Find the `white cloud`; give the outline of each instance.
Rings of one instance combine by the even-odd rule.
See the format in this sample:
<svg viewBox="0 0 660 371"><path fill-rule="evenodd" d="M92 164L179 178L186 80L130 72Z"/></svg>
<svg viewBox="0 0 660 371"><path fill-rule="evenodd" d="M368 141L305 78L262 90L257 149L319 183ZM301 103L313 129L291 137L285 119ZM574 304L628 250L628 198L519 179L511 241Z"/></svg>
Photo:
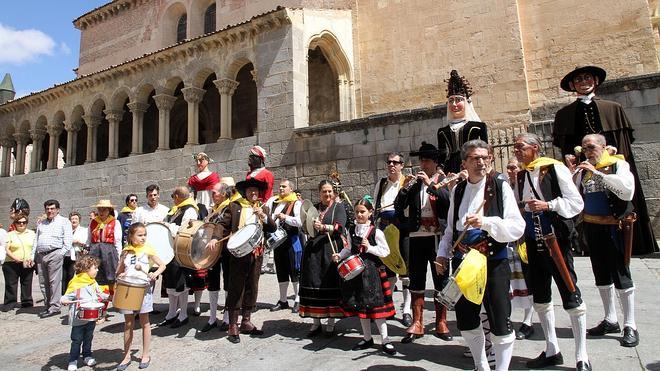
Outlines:
<svg viewBox="0 0 660 371"><path fill-rule="evenodd" d="M35 29L17 30L11 28L0 24L0 59L0 63L17 64L21 64L35 59L41 55L53 55L56 44L54 40L49 36L41 31Z"/></svg>
<svg viewBox="0 0 660 371"><path fill-rule="evenodd" d="M68 45L64 42L61 42L60 47L61 52L66 55L70 55L72 51Z"/></svg>

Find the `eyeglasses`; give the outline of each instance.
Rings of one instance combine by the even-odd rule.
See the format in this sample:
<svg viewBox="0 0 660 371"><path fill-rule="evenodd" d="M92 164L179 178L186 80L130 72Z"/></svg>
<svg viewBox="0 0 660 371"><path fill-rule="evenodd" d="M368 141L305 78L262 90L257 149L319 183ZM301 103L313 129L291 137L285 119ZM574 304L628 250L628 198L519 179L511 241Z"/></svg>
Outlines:
<svg viewBox="0 0 660 371"><path fill-rule="evenodd" d="M402 161L388 160L385 162L389 165L399 165L404 163Z"/></svg>
<svg viewBox="0 0 660 371"><path fill-rule="evenodd" d="M25 225L29 222L25 221L17 221L13 224L20 225Z"/></svg>
<svg viewBox="0 0 660 371"><path fill-rule="evenodd" d="M509 165L508 167L507 165L507 170L518 170L518 166L514 165Z"/></svg>
<svg viewBox="0 0 660 371"><path fill-rule="evenodd" d="M129 202L136 202L139 200L135 199L129 199Z"/></svg>
<svg viewBox="0 0 660 371"><path fill-rule="evenodd" d="M582 147L584 149L582 150L587 150L592 151L600 147L600 146L595 145L591 144L590 145L586 145Z"/></svg>

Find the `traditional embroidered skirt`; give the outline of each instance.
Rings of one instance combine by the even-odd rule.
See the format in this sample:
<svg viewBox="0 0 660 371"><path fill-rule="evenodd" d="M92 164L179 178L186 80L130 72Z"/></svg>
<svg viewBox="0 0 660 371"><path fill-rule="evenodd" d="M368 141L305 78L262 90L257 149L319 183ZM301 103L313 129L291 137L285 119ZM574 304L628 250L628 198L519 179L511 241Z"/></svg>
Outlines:
<svg viewBox="0 0 660 371"><path fill-rule="evenodd" d="M340 289L341 279L338 273L336 264L332 260L332 251L327 235L320 235L308 241L303 252L299 294L300 298L299 315L303 317L324 318L337 318L344 317L344 313L340 305L341 293ZM342 246L342 242L335 239L334 243L338 246Z"/></svg>
<svg viewBox="0 0 660 371"><path fill-rule="evenodd" d="M387 318L395 315L396 311L393 303L391 286L384 266L370 259L363 259L365 266L365 270L358 276L348 281L343 282L342 287L342 308L346 316L357 316L362 319L372 319Z"/></svg>

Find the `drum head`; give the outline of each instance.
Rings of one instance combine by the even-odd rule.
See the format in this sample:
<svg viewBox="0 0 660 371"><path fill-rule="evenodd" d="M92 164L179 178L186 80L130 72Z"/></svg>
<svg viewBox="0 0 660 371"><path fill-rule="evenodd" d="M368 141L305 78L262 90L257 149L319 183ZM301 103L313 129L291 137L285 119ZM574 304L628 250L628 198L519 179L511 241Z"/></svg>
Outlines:
<svg viewBox="0 0 660 371"><path fill-rule="evenodd" d="M201 267L207 268L211 266L216 262L219 255L219 249L212 251L206 248L207 243L212 240L215 228L222 228L222 226L211 223L206 223L197 230L193 236L191 250L191 260L197 265Z"/></svg>
<svg viewBox="0 0 660 371"><path fill-rule="evenodd" d="M105 306L103 305L105 304L98 302L89 302L87 303L81 303L80 307L84 309L99 309Z"/></svg>
<svg viewBox="0 0 660 371"><path fill-rule="evenodd" d="M230 237L227 244L227 248L231 250L235 249L241 246L249 241L255 233L258 228L259 228L257 224L248 224L240 229Z"/></svg>
<svg viewBox="0 0 660 371"><path fill-rule="evenodd" d="M148 279L132 276L126 276L122 278L117 278L117 282L120 284L123 284L127 286L133 286L142 287L150 285Z"/></svg>
<svg viewBox="0 0 660 371"><path fill-rule="evenodd" d="M155 223L150 223L146 225L147 235L146 241L154 247L159 258L167 265L174 257L173 240L169 228L163 223Z"/></svg>

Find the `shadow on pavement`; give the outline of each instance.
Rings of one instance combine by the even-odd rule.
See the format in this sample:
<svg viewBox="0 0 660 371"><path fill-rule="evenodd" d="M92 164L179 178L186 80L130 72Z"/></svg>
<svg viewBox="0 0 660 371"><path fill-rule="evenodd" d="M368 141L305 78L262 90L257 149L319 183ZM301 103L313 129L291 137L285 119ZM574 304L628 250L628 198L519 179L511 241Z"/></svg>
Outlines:
<svg viewBox="0 0 660 371"><path fill-rule="evenodd" d="M93 349L93 357L97 360L97 365L92 368L95 370L115 370L117 365L121 360L123 352L120 348L114 349ZM69 353L63 353L52 356L46 364L41 367L41 371L46 371L56 369L66 369L68 365L68 361ZM87 368L83 363L81 357L78 362L78 366ZM135 355L138 351L132 351L132 356L135 357Z"/></svg>

